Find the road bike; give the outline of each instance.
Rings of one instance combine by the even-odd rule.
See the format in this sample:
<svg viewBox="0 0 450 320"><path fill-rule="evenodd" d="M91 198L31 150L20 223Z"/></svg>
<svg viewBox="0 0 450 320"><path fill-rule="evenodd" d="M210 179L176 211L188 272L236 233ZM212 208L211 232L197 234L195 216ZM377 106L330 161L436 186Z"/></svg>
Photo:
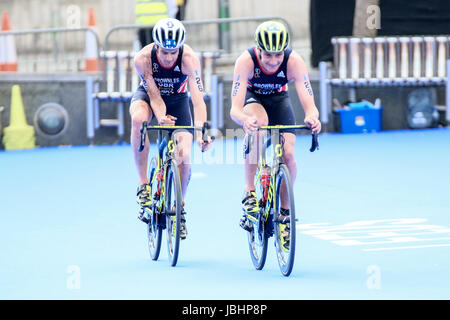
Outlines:
<svg viewBox="0 0 450 320"><path fill-rule="evenodd" d="M248 232L248 243L253 264L256 269L261 271L265 264L267 253L268 239L273 236L277 259L281 272L285 276L289 276L293 268L295 255L296 233L296 215L293 188L288 168L283 159L283 152L284 138L280 133L295 130L311 130L307 125L276 125L274 126L261 126L258 130L265 130L269 134L261 141L263 142L259 151L259 160L257 172L255 176L255 190L259 207L256 219L250 219L247 214L247 220L244 227ZM254 139L254 135L246 135L244 143L244 157L248 156ZM312 141L310 151L314 152L319 146L317 133L312 133ZM267 164L266 153L272 143L274 156L271 165Z"/></svg>
<svg viewBox="0 0 450 320"><path fill-rule="evenodd" d="M139 219L147 224L148 246L152 260L157 260L160 253L163 231L167 228L167 244L169 261L171 266L176 266L178 259L180 244L181 213L183 204L180 174L176 157L176 141L174 137L177 132L198 130L202 132L203 141L208 142L207 130L209 127L209 123L205 122L203 127L185 126L151 126L145 120L140 130L141 137L139 148L139 152L143 151L145 144L145 140L149 131L157 131L157 155L151 158L149 162L148 179L151 189L152 204L148 207L140 209L138 216Z"/></svg>

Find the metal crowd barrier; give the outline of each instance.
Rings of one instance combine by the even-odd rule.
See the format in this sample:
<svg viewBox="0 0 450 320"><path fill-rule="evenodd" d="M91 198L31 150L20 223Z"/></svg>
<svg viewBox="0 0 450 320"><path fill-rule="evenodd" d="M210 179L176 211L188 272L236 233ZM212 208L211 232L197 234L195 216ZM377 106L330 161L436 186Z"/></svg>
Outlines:
<svg viewBox="0 0 450 320"><path fill-rule="evenodd" d="M349 93L349 100L353 101L355 97L355 91L356 87L375 86L446 86L446 119L450 121L450 36L446 35L439 36L395 36L370 38L366 37L335 37L331 40L334 51L334 68L330 68L326 62L319 62L320 82L321 119L324 124L328 123L329 106L331 106L332 96L332 86L348 87Z"/></svg>
<svg viewBox="0 0 450 320"><path fill-rule="evenodd" d="M91 96L93 90L93 86L98 80L98 73L82 73L83 77L77 77L85 70L86 52L86 45L94 45L95 48L90 47L90 52L97 61L97 70L100 70L99 58L100 54L100 43L98 35L92 28L86 27L78 28L54 28L31 30L27 30L0 32L0 39L7 36L13 36L15 45L18 68L17 72L12 73L8 76L0 76L2 80L7 81L11 78L18 79L30 79L30 75L33 75L30 81L34 81L35 75L42 75L42 79L56 81L72 81L72 74L77 80L86 81L86 86L87 134L89 138L93 138L90 113L93 108Z"/></svg>
<svg viewBox="0 0 450 320"><path fill-rule="evenodd" d="M85 48L86 39L89 35L96 43L97 57L99 56L100 50L100 43L98 35L93 29L86 27L78 28L54 28L31 30L27 30L0 32L0 39L4 36L13 36L16 48L19 72L39 72L43 73L62 72L78 72L84 70Z"/></svg>
<svg viewBox="0 0 450 320"><path fill-rule="evenodd" d="M418 81L429 82L441 82L445 77L446 71L445 61L450 58L449 50L450 46L450 36L405 36L391 37L360 38L356 37L336 37L331 39L334 49L334 58L336 77L333 82L358 80L362 84L368 81L375 83L379 80L397 85L406 82L414 82Z"/></svg>
<svg viewBox="0 0 450 320"><path fill-rule="evenodd" d="M91 140L95 134L95 130L101 126L108 127L117 127L117 135L122 138L124 134L124 104L130 101L139 84L138 77L134 69L134 65L133 61L135 53L127 51L102 51L100 54L100 64L103 69L103 81L92 83L92 94L91 92L93 106L88 112L88 121L91 125L88 128L88 136ZM100 105L102 101L114 101L116 104L116 110L117 118L101 118Z"/></svg>

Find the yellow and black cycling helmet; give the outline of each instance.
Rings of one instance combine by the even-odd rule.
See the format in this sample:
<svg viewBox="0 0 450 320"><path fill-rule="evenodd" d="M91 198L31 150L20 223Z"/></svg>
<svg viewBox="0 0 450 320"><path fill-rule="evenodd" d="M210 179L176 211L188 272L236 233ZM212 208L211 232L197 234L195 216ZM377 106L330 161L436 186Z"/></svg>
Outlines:
<svg viewBox="0 0 450 320"><path fill-rule="evenodd" d="M289 35L286 27L282 23L274 21L266 21L258 26L255 32L255 40L258 47L262 50L272 53L282 52L288 47L289 43Z"/></svg>

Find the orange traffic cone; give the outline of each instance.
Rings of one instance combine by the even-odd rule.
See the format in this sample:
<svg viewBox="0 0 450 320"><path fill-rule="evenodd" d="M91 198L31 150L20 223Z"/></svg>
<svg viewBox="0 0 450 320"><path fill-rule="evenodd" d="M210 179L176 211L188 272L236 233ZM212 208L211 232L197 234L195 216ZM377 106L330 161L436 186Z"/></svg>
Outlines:
<svg viewBox="0 0 450 320"><path fill-rule="evenodd" d="M1 35L0 38L0 72L2 72L6 70L6 36Z"/></svg>
<svg viewBox="0 0 450 320"><path fill-rule="evenodd" d="M1 43L3 54L3 60L4 58L3 66L1 71L17 72L18 67L17 62L17 58L15 42L13 35L7 35L2 37ZM2 16L2 32L11 31L9 16L7 12L4 12Z"/></svg>
<svg viewBox="0 0 450 320"><path fill-rule="evenodd" d="M88 31L86 35L85 56L85 71L90 72L94 72L98 71L98 56L97 41L93 33ZM96 23L95 13L93 8L89 9L88 23L88 27L92 29L96 33L98 34L98 31Z"/></svg>

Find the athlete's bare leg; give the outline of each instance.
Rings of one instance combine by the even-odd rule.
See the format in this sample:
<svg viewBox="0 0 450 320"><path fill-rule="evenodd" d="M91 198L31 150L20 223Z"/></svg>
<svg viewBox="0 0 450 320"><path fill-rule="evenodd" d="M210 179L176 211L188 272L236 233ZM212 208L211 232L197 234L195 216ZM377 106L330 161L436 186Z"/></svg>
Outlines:
<svg viewBox="0 0 450 320"><path fill-rule="evenodd" d="M177 149L176 158L180 172L180 177L182 189L183 201L186 194L188 184L189 184L191 173L191 150L193 141L193 137L191 133L187 132L177 132L175 137L177 142Z"/></svg>
<svg viewBox="0 0 450 320"><path fill-rule="evenodd" d="M283 162L287 165L291 179L292 184L294 184L296 178L297 170L297 166L295 157L294 152L296 136L292 133L285 132L281 134L284 138ZM283 187L281 197L281 207L285 209L290 209L289 202L287 195L287 191Z"/></svg>
<svg viewBox="0 0 450 320"><path fill-rule="evenodd" d="M149 142L147 138L145 141L145 146L142 152L139 152L138 150L140 143L141 136L140 131L142 124L145 121L149 122L151 119L153 114L149 106L145 101L141 100L137 100L131 103L129 111L130 111L132 127L131 128L131 138L130 136L132 150L133 150L134 159L138 174L139 184L140 185L148 183L147 172L148 159L149 149Z"/></svg>
<svg viewBox="0 0 450 320"><path fill-rule="evenodd" d="M261 131L257 131L254 135L253 144L250 149L250 153L249 153L244 161L245 181L244 191L246 192L255 190L254 179L255 174L258 166L259 154L259 148L261 144L261 140L265 136L265 132ZM266 112L263 106L256 103L252 103L245 106L244 113L256 117L258 126L267 126L268 122L268 117Z"/></svg>

